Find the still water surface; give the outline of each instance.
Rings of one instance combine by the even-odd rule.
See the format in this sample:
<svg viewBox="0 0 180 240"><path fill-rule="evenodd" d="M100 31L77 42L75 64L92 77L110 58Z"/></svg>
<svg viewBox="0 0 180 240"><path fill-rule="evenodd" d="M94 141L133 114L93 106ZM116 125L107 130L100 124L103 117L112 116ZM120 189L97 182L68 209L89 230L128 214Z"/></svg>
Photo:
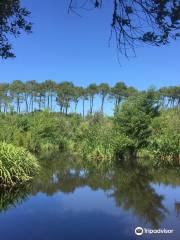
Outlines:
<svg viewBox="0 0 180 240"><path fill-rule="evenodd" d="M77 168L73 166L63 166L55 161L44 164L41 174L32 183L20 188L7 190L6 191L0 190L0 239L5 240L80 240L117 240L150 239L167 239L180 240L180 170L174 170L148 171L144 169L134 168L130 170L117 168L108 172L83 169ZM138 226L149 229L173 229L173 234L144 234L140 236L135 236L134 229Z"/></svg>

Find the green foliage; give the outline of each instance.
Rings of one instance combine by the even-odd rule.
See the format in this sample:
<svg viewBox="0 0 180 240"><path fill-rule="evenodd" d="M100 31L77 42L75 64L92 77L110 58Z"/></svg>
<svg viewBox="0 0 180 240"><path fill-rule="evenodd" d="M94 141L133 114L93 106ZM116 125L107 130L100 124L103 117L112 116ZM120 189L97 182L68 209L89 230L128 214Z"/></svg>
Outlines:
<svg viewBox="0 0 180 240"><path fill-rule="evenodd" d="M115 123L117 145L116 150L117 154L119 151L119 156L122 158L123 151L128 151L131 156L136 155L137 151L142 148L147 147L148 143L148 138L151 134L151 130L150 125L153 117L158 115L158 111L157 96L153 90L149 90L147 93L143 93L136 96L130 97L116 110L114 121Z"/></svg>
<svg viewBox="0 0 180 240"><path fill-rule="evenodd" d="M65 117L60 115L56 115L47 111L39 112L33 113L26 115L0 115L0 123L2 127L0 130L0 141L5 141L8 143L12 143L17 146L21 146L25 148L34 153L39 153L43 151L50 151L66 149L68 140L66 140L70 138L71 130L70 131L71 125L70 121L65 120Z"/></svg>
<svg viewBox="0 0 180 240"><path fill-rule="evenodd" d="M87 161L98 166L99 166L112 163L114 153L113 148L112 136L113 134L113 127L112 122L109 118L104 118L102 114L100 113L95 113L94 117L90 115L88 120L82 122L79 128L75 134L75 136L73 140L74 142L74 150L75 150Z"/></svg>
<svg viewBox="0 0 180 240"><path fill-rule="evenodd" d="M125 101L130 97L134 96L135 99L138 95L139 91L133 87L126 86L126 84L122 82L117 82L114 86L110 87L107 83L102 83L99 85L91 84L87 87L80 87L75 85L71 82L62 82L58 84L52 80L47 80L41 83L39 83L35 80L24 82L20 80L15 80L10 84L0 83L0 112L5 114L10 113L24 113L41 111L47 109L52 112L58 108L59 112L68 114L70 108L73 109L76 114L78 105L81 101L82 107L82 113L83 117L85 116L85 102L89 100L89 108L86 112L92 114L94 106L94 101L98 96L101 100L99 111L104 112L104 104L106 100L111 100L112 104L117 108ZM180 86L171 86L162 88L157 91L153 90L147 92L148 95L152 95L151 94L159 96L157 103L163 108L176 108L180 106Z"/></svg>
<svg viewBox="0 0 180 240"><path fill-rule="evenodd" d="M171 40L175 40L180 36L179 29L179 0L173 0L153 1L149 0L138 2L140 1L130 1L120 0L118 1L110 1L112 5L109 8L112 21L111 23L112 31L114 31L117 48L119 52L127 57L131 56L135 54L135 48L141 44L145 44L157 46L168 44ZM0 56L3 58L8 58L16 56L12 52L12 47L9 41L9 35L16 37L20 35L23 32L31 33L32 23L28 21L30 13L27 9L23 7L20 0L0 0ZM89 8L89 4L94 6L96 8L101 8L106 1L101 0L91 1L93 0L86 0L83 5L84 10ZM72 0L69 3L69 11L75 12L82 8L82 1ZM146 27L141 27L145 24L146 22Z"/></svg>
<svg viewBox="0 0 180 240"><path fill-rule="evenodd" d="M180 5L179 0L152 0L140 1L129 0L131 1L123 0L116 0L108 2L112 5L110 5L109 10L112 14L111 21L112 33L114 33L117 49L120 53L127 57L136 56L135 51L136 47L138 46L147 44L153 46L161 46L167 44L172 40L178 39L180 37L179 28L179 22L180 18L179 13L179 9ZM89 4L93 5L95 9L100 8L105 5L106 1L104 0L86 0L83 6L85 8L89 8ZM78 11L81 7L81 0L71 0L69 9L73 12Z"/></svg>
<svg viewBox="0 0 180 240"><path fill-rule="evenodd" d="M12 46L9 41L9 35L16 37L20 35L23 32L31 33L32 23L28 21L28 17L30 13L27 9L22 7L21 5L21 1L19 0L1 0L0 5L0 57L5 58L10 58L15 57L14 53L12 51Z"/></svg>
<svg viewBox="0 0 180 240"><path fill-rule="evenodd" d="M116 105L115 103L116 107L118 107L122 100L125 98L126 94L127 86L126 87L125 83L121 82L117 82L113 88L111 90L111 97L115 99L116 103Z"/></svg>
<svg viewBox="0 0 180 240"><path fill-rule="evenodd" d="M149 150L150 150L154 160L153 163L155 165L165 166L180 165L180 111L178 110L166 110L168 111L163 111L160 117L155 118L152 123L152 134L150 138L149 139Z"/></svg>
<svg viewBox="0 0 180 240"><path fill-rule="evenodd" d="M33 175L34 175L38 172L39 168L36 158L23 148L13 146L13 145L2 142L0 142L0 185L13 185L17 183L27 181L31 179Z"/></svg>
<svg viewBox="0 0 180 240"><path fill-rule="evenodd" d="M133 154L136 149L135 148L135 144L134 140L130 138L125 135L121 134L117 134L111 139L113 139L113 143L114 155L115 155L117 160L121 159L122 160L131 158Z"/></svg>
<svg viewBox="0 0 180 240"><path fill-rule="evenodd" d="M150 164L155 166L172 165L179 165L179 141L180 143L179 134L180 130L179 115L179 109L159 110L159 94L151 88L149 91L137 94L136 93L117 107L114 117L107 117L103 115L103 111L88 115L83 117L79 114L72 113L67 115L63 113L51 112L48 110L33 112L26 114L18 114L14 113L0 114L0 141L8 143L18 147L23 147L31 152L39 155L43 153L49 153L68 151L79 156L85 163L89 163L95 166L108 166L114 163L116 159L127 160L135 160L137 156L152 159L148 161L141 160L140 163L146 165ZM53 86L49 86L49 95L51 96ZM48 81L45 83L53 83ZM51 109L50 100L49 105Z"/></svg>
<svg viewBox="0 0 180 240"><path fill-rule="evenodd" d="M104 106L104 102L106 97L109 93L110 92L110 88L108 84L104 83L101 83L98 88L99 89L99 93L102 99L101 106L101 112L103 112Z"/></svg>

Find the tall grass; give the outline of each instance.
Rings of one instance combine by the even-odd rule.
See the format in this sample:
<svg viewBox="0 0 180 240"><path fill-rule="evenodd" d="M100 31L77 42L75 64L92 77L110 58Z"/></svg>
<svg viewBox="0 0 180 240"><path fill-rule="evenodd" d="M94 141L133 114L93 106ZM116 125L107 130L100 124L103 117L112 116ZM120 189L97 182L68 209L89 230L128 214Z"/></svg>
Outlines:
<svg viewBox="0 0 180 240"><path fill-rule="evenodd" d="M36 158L23 148L14 146L10 144L8 144L4 142L0 142L0 185L7 186L11 186L17 184L15 183L19 183L30 180L38 171L39 170L39 166L37 161Z"/></svg>

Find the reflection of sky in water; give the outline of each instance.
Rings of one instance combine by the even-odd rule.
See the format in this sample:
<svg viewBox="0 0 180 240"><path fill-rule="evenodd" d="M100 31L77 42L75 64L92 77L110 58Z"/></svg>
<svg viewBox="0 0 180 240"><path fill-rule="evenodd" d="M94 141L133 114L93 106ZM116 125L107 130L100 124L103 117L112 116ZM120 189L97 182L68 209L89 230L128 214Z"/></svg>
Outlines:
<svg viewBox="0 0 180 240"><path fill-rule="evenodd" d="M129 234L126 228L121 229L121 225L125 225L128 217L124 214L116 207L113 199L108 199L102 190L94 191L92 192L88 186L83 188L78 188L74 193L66 194L60 192L55 194L51 197L46 196L45 194L39 193L17 207L12 209L5 213L0 215L0 230L2 239L8 240L13 238L13 240L21 240L26 235L26 239L64 239L63 235L68 239L72 239L73 235L74 234L85 239L99 239L101 236L104 239L109 239L112 235L116 240L121 236L128 236ZM17 229L22 227L22 232L17 230ZM55 238L52 238L52 233ZM26 231L27 235L24 233Z"/></svg>
<svg viewBox="0 0 180 240"><path fill-rule="evenodd" d="M110 215L118 217L124 215L125 218L128 213L125 213L120 208L116 207L115 202L113 198L108 198L106 194L103 190L99 190L93 191L92 195L92 190L88 187L80 187L73 193L63 193L59 192L50 197L49 197L42 193L39 193L35 196L31 197L28 201L23 203L23 204L18 206L18 213L16 212L17 208L13 208L9 211L3 215L14 214L18 214L22 215L29 214L45 213L50 210L49 214L59 214L63 213L67 211L75 212L88 211L86 212L96 211L103 212ZM107 191L107 194L111 192ZM0 220L2 217L0 214Z"/></svg>
<svg viewBox="0 0 180 240"><path fill-rule="evenodd" d="M165 203L167 208L171 209L173 204L174 204L175 201L179 201L180 203L180 186L176 187L178 186L175 187L167 185L167 186L163 184L152 184L151 186L155 189L156 193L157 191L159 195L160 194L164 195L164 203Z"/></svg>
<svg viewBox="0 0 180 240"><path fill-rule="evenodd" d="M100 189L94 191L89 187L85 187L79 187L72 193L67 193L57 192L52 196L48 196L43 193L39 193L34 196L29 197L29 199L16 207L8 210L7 212L0 214L0 239L7 240L42 240L52 240L61 239L66 240L73 239L94 240L98 239L109 240L114 240L118 239L126 240L139 239L134 234L134 230L135 226L150 227L141 221L130 210L126 211L116 205L114 197L108 197L112 191L111 189L106 192ZM161 227L174 228L176 232L172 235L162 235L150 236L145 235L140 239L168 239L179 240L180 232L180 221L177 219L174 207L174 202L180 200L180 188L176 187L166 186L162 184L151 184L157 193L165 196L163 203L168 209L169 213L167 218L162 222ZM56 183L56 179L54 176L54 180Z"/></svg>
<svg viewBox="0 0 180 240"><path fill-rule="evenodd" d="M177 239L178 240L180 239L180 211L178 216L177 212L175 210L175 202L179 202L180 204L180 187L167 186L163 184L152 184L152 185L155 190L155 191L164 196L163 204L165 205L168 210L168 217L164 219L163 223L161 224L163 228L164 227L168 228L173 229L176 231L176 235L179 236Z"/></svg>

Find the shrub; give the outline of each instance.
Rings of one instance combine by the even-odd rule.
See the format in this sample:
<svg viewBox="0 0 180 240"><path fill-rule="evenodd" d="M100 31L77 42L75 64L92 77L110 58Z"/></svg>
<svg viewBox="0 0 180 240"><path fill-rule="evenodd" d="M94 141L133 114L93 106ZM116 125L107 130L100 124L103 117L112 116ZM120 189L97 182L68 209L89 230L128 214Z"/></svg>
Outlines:
<svg viewBox="0 0 180 240"><path fill-rule="evenodd" d="M135 156L138 150L142 148L147 147L148 143L148 138L151 134L151 130L150 125L153 118L158 115L158 109L159 107L157 103L157 98L155 93L153 90L149 90L147 93L143 93L136 96L130 97L116 110L114 121L115 124L116 134L119 140L117 143L116 154L119 150L119 155L122 155L123 151L129 150L129 155Z"/></svg>
<svg viewBox="0 0 180 240"><path fill-rule="evenodd" d="M31 153L40 153L45 150L52 151L59 149L60 150L66 149L68 145L68 141L72 134L72 129L71 118L65 118L64 116L46 111L31 113L27 115L8 115L10 114L4 115L0 115L0 124L3 128L0 128L0 141L4 141L8 143L28 149Z"/></svg>
<svg viewBox="0 0 180 240"><path fill-rule="evenodd" d="M2 142L0 142L0 184L3 185L15 185L16 183L20 183L29 180L38 172L39 168L36 158L32 155L26 150L24 148L18 147L13 146L13 145Z"/></svg>
<svg viewBox="0 0 180 240"><path fill-rule="evenodd" d="M107 164L111 164L114 155L112 138L113 132L113 125L111 120L105 117L101 116L101 113L97 113L93 116L89 116L88 119L81 123L79 128L76 131L75 136L73 139L74 144L73 149L81 155L87 161L93 164L98 165Z"/></svg>
<svg viewBox="0 0 180 240"><path fill-rule="evenodd" d="M116 160L122 160L131 158L133 154L135 151L135 145L134 141L130 138L122 134L118 134L114 136L113 137L113 147L116 158Z"/></svg>
<svg viewBox="0 0 180 240"><path fill-rule="evenodd" d="M160 117L155 118L152 123L152 134L150 138L149 139L149 149L152 153L154 162L152 163L155 165L164 166L169 165L180 165L180 114L179 110L173 109L175 110L167 110L162 112Z"/></svg>

